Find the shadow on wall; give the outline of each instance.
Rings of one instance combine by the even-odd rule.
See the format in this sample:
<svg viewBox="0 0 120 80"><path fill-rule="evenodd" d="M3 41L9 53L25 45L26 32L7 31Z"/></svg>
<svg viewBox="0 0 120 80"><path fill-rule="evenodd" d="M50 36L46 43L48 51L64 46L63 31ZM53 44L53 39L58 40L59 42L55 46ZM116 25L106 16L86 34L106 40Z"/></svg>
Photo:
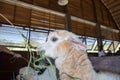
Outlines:
<svg viewBox="0 0 120 80"><path fill-rule="evenodd" d="M19 58L13 58L13 56L2 52L0 54L0 79L3 80L13 80L14 79L17 74L18 76L19 69L25 66L27 66L27 62L23 59ZM20 54L24 57L27 58L27 54L26 53L28 52L15 52Z"/></svg>

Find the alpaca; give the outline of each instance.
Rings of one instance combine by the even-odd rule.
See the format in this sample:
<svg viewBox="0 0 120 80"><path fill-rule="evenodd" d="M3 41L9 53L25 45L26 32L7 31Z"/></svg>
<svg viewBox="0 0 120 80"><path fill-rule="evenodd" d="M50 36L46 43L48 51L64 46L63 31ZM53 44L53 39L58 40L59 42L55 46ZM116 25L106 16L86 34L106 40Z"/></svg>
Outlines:
<svg viewBox="0 0 120 80"><path fill-rule="evenodd" d="M53 66L48 66L46 70L41 74L39 74L37 73L39 72L34 69L30 67L26 67L20 68L19 73L20 74L16 76L16 80L56 80L56 76L54 75L53 77L53 71L51 70L56 68Z"/></svg>
<svg viewBox="0 0 120 80"><path fill-rule="evenodd" d="M55 31L50 33L48 37L48 39L46 43L39 47L38 48L39 51L45 51L45 55L54 59L55 59L55 64L59 71L60 79L63 80L72 80L71 76L72 77L78 78L75 80L120 80L120 75L118 74L107 72L98 72L98 73L94 70L92 65L86 53L86 47L87 49L86 45L82 44L78 38L78 36L73 33L63 30L57 30Z"/></svg>

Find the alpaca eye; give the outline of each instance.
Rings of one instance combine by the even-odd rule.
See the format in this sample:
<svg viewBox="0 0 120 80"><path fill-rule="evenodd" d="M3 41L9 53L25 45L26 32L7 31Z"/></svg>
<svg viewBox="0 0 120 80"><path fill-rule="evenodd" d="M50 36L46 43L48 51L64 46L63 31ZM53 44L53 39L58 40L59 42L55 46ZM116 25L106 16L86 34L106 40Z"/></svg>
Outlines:
<svg viewBox="0 0 120 80"><path fill-rule="evenodd" d="M56 42L58 39L59 38L53 37L51 40L54 42Z"/></svg>

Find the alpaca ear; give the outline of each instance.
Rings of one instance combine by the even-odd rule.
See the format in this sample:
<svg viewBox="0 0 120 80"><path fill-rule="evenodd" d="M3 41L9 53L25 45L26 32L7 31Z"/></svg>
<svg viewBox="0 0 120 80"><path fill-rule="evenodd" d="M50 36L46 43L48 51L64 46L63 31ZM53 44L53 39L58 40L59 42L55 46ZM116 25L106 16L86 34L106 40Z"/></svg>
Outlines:
<svg viewBox="0 0 120 80"><path fill-rule="evenodd" d="M87 46L81 42L80 41L78 38L78 37L74 38L69 39L69 40L71 44L75 49L80 50L86 51L87 50Z"/></svg>

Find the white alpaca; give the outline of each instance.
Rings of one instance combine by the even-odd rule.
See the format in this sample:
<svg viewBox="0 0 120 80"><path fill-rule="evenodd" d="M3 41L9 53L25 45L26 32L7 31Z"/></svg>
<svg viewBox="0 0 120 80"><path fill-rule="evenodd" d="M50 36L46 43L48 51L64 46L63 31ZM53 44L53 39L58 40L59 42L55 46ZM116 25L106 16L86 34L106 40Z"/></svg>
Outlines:
<svg viewBox="0 0 120 80"><path fill-rule="evenodd" d="M53 71L52 70L56 68L52 66L48 66L48 67L43 73L43 74L38 75L38 71L37 71L30 67L24 67L19 70L19 76L18 74L16 78L18 79L16 80L56 80L56 78L54 74L53 76ZM23 79L21 79L22 76Z"/></svg>
<svg viewBox="0 0 120 80"><path fill-rule="evenodd" d="M85 53L86 47L86 46L79 41L78 36L77 36L74 34L70 32L62 30L58 30L54 32L51 32L46 43L40 47L39 46L39 50L43 50L45 51L45 55L46 55L55 59L55 64L59 71L60 71L59 75L60 74L60 78L62 80L70 80L72 79L68 76L69 75L71 76L79 78L81 80L120 80L120 75L107 72L102 72L96 73L89 59L88 58L87 54ZM62 76L61 73L65 73L67 74L63 74Z"/></svg>

